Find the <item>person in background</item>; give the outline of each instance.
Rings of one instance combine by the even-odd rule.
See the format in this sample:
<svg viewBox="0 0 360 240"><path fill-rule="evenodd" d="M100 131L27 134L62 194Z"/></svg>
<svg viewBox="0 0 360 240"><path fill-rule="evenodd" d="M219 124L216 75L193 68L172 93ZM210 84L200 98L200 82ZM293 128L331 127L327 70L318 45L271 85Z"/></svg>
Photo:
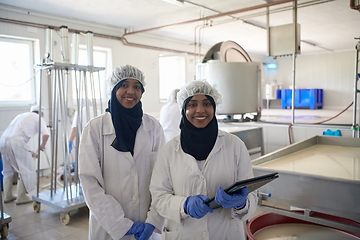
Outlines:
<svg viewBox="0 0 360 240"><path fill-rule="evenodd" d="M158 154L158 158L155 164L150 185L150 189L153 200L152 204L165 219L165 224L162 236L167 240L176 239L203 239L216 240L223 239L232 240L245 239L245 233L244 228L246 220L255 212L257 204L257 195L253 192L249 194L247 188L243 188L240 193L229 195L223 190L235 182L253 177L253 171L250 157L244 143L235 135L219 130L215 113L217 105L221 103L221 94L206 81L196 80L184 86L177 95L177 101L182 110L182 117L180 125L181 133L163 146ZM215 209L210 208L205 202L214 196L217 203L223 207Z"/></svg>
<svg viewBox="0 0 360 240"><path fill-rule="evenodd" d="M7 203L16 200L16 204L24 204L32 202L31 198L27 196L27 193L35 189L35 172L33 158L37 156L30 148L30 146L26 143L36 134L42 134L42 141L39 150L44 151L50 134L45 121L43 118L44 114L44 108L35 105L31 107L30 112L20 114L15 117L5 131L0 139L0 150L2 154L3 165L3 169L2 173L4 178L3 182L4 184L4 202ZM13 180L13 176L16 171L19 177L17 184L17 197L13 196L12 192ZM39 114L41 114L41 130L39 131Z"/></svg>
<svg viewBox="0 0 360 240"><path fill-rule="evenodd" d="M80 132L81 134L83 130L87 123L93 118L101 114L101 113L100 109L96 109L97 114L95 115L94 113L95 111L91 102L88 106L89 110L87 113L87 108L86 108L84 103L81 105L83 105L81 109L80 110L81 114L81 118L79 120L78 117L78 111L75 111L75 112L72 123L69 138L68 145L69 149L69 153L73 153L72 152L74 145L74 141L76 137L77 134L78 124L80 124L79 126L81 130Z"/></svg>
<svg viewBox="0 0 360 240"><path fill-rule="evenodd" d="M86 203L90 210L89 231L89 239L100 240L112 239L119 240L135 239L139 240L152 239L159 239L164 220L151 205L151 197L149 189L149 185L153 167L155 163L158 150L165 142L165 137L160 123L150 115L143 113L141 98L145 90L145 82L143 73L138 69L129 65L116 67L112 73L111 82L113 87L107 109L105 113L91 120L85 127L81 138L79 150L79 175Z"/></svg>
<svg viewBox="0 0 360 240"><path fill-rule="evenodd" d="M163 128L166 140L167 141L171 140L171 139L180 134L180 130L179 126L181 117L180 110L180 109L177 103L177 94L179 91L179 89L175 89L173 90L172 90L168 98L168 102L161 108L159 121Z"/></svg>

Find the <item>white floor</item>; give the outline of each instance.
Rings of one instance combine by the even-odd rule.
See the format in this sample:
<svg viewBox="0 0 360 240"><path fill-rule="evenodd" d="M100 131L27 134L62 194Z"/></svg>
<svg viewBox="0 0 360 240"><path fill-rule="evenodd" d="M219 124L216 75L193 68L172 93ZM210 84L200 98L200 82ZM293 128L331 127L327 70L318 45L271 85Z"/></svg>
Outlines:
<svg viewBox="0 0 360 240"><path fill-rule="evenodd" d="M17 205L13 202L3 204L4 209L4 213L8 214L11 218L4 218L3 222L9 223L8 236L4 239L13 240L66 240L84 240L88 239L88 220L89 212L87 206L70 212L70 221L68 225L64 225L60 220L60 214L61 212L45 204L41 204L41 208L38 213L34 210L33 203ZM49 178L45 176L46 177L41 177L41 186L45 185L49 182ZM36 189L34 192L30 192L29 196L36 196ZM13 185L13 191L16 195L16 185ZM49 191L49 189L45 189L41 191Z"/></svg>

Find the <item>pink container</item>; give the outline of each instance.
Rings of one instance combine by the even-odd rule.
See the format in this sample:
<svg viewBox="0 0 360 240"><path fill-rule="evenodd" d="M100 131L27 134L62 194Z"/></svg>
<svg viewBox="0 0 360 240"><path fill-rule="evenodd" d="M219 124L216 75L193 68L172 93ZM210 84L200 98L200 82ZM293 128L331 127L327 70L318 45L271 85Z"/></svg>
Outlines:
<svg viewBox="0 0 360 240"><path fill-rule="evenodd" d="M265 213L255 217L248 222L246 226L246 233L249 240L256 240L254 234L258 231L264 228L269 226L290 223L308 224L313 225L324 226L310 222L301 220L273 213ZM339 217L329 215L315 212L314 211L313 216L316 217L339 222L346 224L360 227L360 223L355 222L351 220ZM353 236L360 237L360 233L354 233L348 232L340 229L336 229L347 233Z"/></svg>

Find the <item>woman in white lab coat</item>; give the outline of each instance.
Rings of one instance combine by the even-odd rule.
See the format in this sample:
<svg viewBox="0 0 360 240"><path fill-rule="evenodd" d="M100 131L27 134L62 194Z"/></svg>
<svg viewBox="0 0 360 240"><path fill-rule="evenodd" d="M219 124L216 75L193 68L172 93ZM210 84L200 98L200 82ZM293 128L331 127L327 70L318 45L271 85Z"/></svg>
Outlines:
<svg viewBox="0 0 360 240"><path fill-rule="evenodd" d="M114 86L108 106L105 113L91 120L84 129L79 149L79 175L86 203L90 210L89 231L89 239L99 240L116 239L135 239L139 240L160 238L159 234L163 225L163 218L150 206L151 200L149 185L151 174L159 148L164 144L165 138L161 126L157 120L147 114L143 113L140 100L144 90L145 81L142 72L133 66L126 65L115 69L111 78L111 82Z"/></svg>
<svg viewBox="0 0 360 240"><path fill-rule="evenodd" d="M178 94L178 102L182 109L181 134L165 144L159 152L152 176L150 187L153 200L152 204L165 219L163 236L166 240L177 239L185 240L190 239L226 240L245 239L244 225L246 220L256 211L257 197L254 192L248 193L246 187L241 193L230 196L222 190L238 181L254 177L250 157L244 144L237 136L219 130L215 114L216 105L221 102L221 96L219 92L205 81L193 81L182 88ZM205 202L214 196L217 203L223 207L216 209L211 209Z"/></svg>

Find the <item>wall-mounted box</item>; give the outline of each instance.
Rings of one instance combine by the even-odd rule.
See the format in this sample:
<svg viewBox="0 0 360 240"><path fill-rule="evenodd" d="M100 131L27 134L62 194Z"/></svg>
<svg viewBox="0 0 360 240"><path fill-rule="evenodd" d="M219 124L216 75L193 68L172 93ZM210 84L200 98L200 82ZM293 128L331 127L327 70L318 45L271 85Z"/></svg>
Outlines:
<svg viewBox="0 0 360 240"><path fill-rule="evenodd" d="M286 24L288 25L283 25L269 28L270 34L268 55L273 57L283 55L294 54L292 53L300 54L300 24L297 24L296 35L295 32L295 25L293 24Z"/></svg>

